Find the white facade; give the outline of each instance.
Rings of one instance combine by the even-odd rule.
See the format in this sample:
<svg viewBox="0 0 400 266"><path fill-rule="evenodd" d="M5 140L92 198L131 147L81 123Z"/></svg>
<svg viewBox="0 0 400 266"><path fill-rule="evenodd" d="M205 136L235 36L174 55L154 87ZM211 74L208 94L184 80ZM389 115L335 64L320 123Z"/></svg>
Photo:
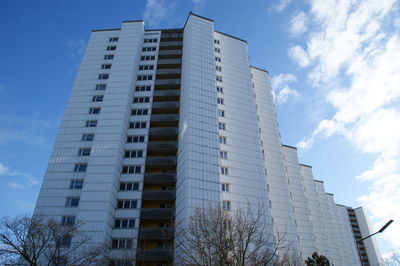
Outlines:
<svg viewBox="0 0 400 266"><path fill-rule="evenodd" d="M206 208L222 204L227 211L250 208L254 210L263 209L265 225L276 240L282 238L286 249L279 254L287 253L303 261L315 251L326 256L336 265L359 265L350 223L341 206L335 205L332 194L327 194L321 181L314 180L311 167L299 163L296 148L282 145L267 71L249 65L247 42L215 30L213 21L190 13L183 29L146 31L142 21L128 21L123 23L121 29L93 31L76 78L42 186L35 210L35 215L44 215L63 222L65 217L75 217L74 221L83 223L81 230L92 236L92 243L112 243L111 256L126 253L134 259L137 248L150 252L173 246L174 239L143 240L146 232L163 229L169 223L157 216L168 207L178 227L185 225L196 208ZM177 147L176 155L164 150L156 152L154 146L173 147L176 141ZM119 247L119 240L129 240L131 244L123 248ZM177 178L164 183L156 178L164 176ZM176 130L176 139L163 140L162 134L174 136ZM163 170L162 161L176 161ZM134 221L128 226L123 226L121 220ZM155 215L153 220L145 216L151 212ZM143 260L159 260L142 255ZM129 156L133 153L139 152L141 156ZM176 234L175 244L181 240ZM173 259L163 258L169 264ZM125 209L127 200L130 205Z"/></svg>

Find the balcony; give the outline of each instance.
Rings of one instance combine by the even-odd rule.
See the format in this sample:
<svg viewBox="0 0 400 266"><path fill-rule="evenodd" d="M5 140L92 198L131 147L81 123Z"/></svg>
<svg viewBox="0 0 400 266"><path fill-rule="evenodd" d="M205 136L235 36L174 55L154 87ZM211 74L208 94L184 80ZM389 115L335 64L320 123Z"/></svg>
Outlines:
<svg viewBox="0 0 400 266"><path fill-rule="evenodd" d="M169 261L173 260L173 252L172 250L162 249L149 249L145 250L138 250L137 253L136 260L138 261L142 260L149 261Z"/></svg>
<svg viewBox="0 0 400 266"><path fill-rule="evenodd" d="M180 96L180 90L174 89L176 90L168 90L154 91L153 96Z"/></svg>
<svg viewBox="0 0 400 266"><path fill-rule="evenodd" d="M166 74L179 74L181 73L181 69L179 68L169 68L165 69L157 69L156 75L157 73L157 75Z"/></svg>
<svg viewBox="0 0 400 266"><path fill-rule="evenodd" d="M178 135L178 128L176 127L166 127L164 128L150 128L149 131L149 135Z"/></svg>
<svg viewBox="0 0 400 266"><path fill-rule="evenodd" d="M151 121L178 121L179 119L179 115L177 114L152 114L151 117Z"/></svg>
<svg viewBox="0 0 400 266"><path fill-rule="evenodd" d="M180 55L182 54L182 50L181 49L177 49L175 50L160 50L158 54L159 56L162 55L169 55L180 54Z"/></svg>
<svg viewBox="0 0 400 266"><path fill-rule="evenodd" d="M170 239L174 238L174 231L171 227L171 229L165 228L144 228L140 230L140 239L146 239L150 240L159 239Z"/></svg>
<svg viewBox="0 0 400 266"><path fill-rule="evenodd" d="M141 210L141 219L157 219L166 220L173 219L174 217L174 209L164 208L144 208L142 209Z"/></svg>
<svg viewBox="0 0 400 266"><path fill-rule="evenodd" d="M158 149L176 149L178 148L178 144L177 141L160 141L158 142L148 142L147 146L147 150Z"/></svg>
<svg viewBox="0 0 400 266"><path fill-rule="evenodd" d="M160 47L171 46L182 46L182 41L161 41L160 43Z"/></svg>
<svg viewBox="0 0 400 266"><path fill-rule="evenodd" d="M149 166L153 166L176 165L176 156L169 156L165 157L147 157L146 160L146 167Z"/></svg>
<svg viewBox="0 0 400 266"><path fill-rule="evenodd" d="M144 182L146 183L159 184L174 183L176 180L176 173L145 173L144 176Z"/></svg>
<svg viewBox="0 0 400 266"><path fill-rule="evenodd" d="M160 65L177 65L179 66L175 68L179 68L181 64L182 60L180 59L161 59L157 61L158 66L156 67L160 68Z"/></svg>
<svg viewBox="0 0 400 266"><path fill-rule="evenodd" d="M175 200L175 191L173 190L143 190L142 193L142 200L145 201L171 201ZM157 212L157 210L165 210L163 209L155 209L156 211L154 212Z"/></svg>
<svg viewBox="0 0 400 266"><path fill-rule="evenodd" d="M163 79L157 80L156 78L155 85L179 85L180 83L180 79L178 78L174 78L176 79Z"/></svg>

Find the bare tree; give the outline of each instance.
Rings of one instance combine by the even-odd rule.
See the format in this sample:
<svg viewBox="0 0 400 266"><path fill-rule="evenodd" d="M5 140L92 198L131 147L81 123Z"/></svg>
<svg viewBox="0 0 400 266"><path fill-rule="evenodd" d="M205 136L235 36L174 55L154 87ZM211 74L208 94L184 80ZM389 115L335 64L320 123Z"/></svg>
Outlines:
<svg viewBox="0 0 400 266"><path fill-rule="evenodd" d="M386 259L385 260L385 265L390 266L400 266L400 256L398 252L394 251L393 252L392 256Z"/></svg>
<svg viewBox="0 0 400 266"><path fill-rule="evenodd" d="M188 225L182 226L177 234L177 246L178 262L185 265L209 266L214 265L228 265L232 266L247 265L257 266L260 265L274 265L278 260L277 252L282 243L282 238L274 239L272 231L268 226L266 218L261 208L257 212L253 212L250 208L227 212L218 207L214 208L202 208L196 209L194 213L190 218Z"/></svg>
<svg viewBox="0 0 400 266"><path fill-rule="evenodd" d="M78 226L60 224L53 219L48 219L38 216L30 217L25 215L13 218L5 217L0 221L0 261L2 265L28 265L32 266L41 265L78 265L82 266L99 264L102 259L103 253L105 250L105 245L97 245L94 247L89 244L90 238L80 231Z"/></svg>

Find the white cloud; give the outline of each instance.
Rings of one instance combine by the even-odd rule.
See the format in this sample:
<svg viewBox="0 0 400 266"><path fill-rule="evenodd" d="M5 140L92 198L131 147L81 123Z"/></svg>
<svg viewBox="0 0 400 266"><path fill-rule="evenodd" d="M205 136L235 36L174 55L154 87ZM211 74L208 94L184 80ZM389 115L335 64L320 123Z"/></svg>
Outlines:
<svg viewBox="0 0 400 266"><path fill-rule="evenodd" d="M195 12L202 12L205 8L207 1L208 0L192 0L193 10Z"/></svg>
<svg viewBox="0 0 400 266"><path fill-rule="evenodd" d="M307 14L312 32L308 33L306 43L301 45L297 44L290 48L289 55L302 67L309 67L308 78L312 85L325 95L325 99L335 110L333 117L323 119L310 135L297 144L301 148L310 148L320 138L327 138L335 134L343 135L359 152L376 155L375 160L371 166L358 175L357 180L372 182L368 192L358 200L367 207L376 228L382 225L389 219L399 220L400 184L400 35L396 25L395 0L376 1L372 0L356 1L310 0L310 9ZM396 247L400 247L400 225L393 224L383 236Z"/></svg>
<svg viewBox="0 0 400 266"><path fill-rule="evenodd" d="M308 18L306 14L304 12L300 11L291 19L291 25L289 30L292 36L298 36L306 32L307 28Z"/></svg>
<svg viewBox="0 0 400 266"><path fill-rule="evenodd" d="M297 77L295 75L291 74L280 74L276 76L273 76L271 79L272 94L273 92L274 99L277 104L282 104L290 100L291 99L296 99L300 96L299 95L298 91L289 87L288 83L297 81Z"/></svg>
<svg viewBox="0 0 400 266"><path fill-rule="evenodd" d="M159 28L163 25L160 24L162 23L169 25L172 24L170 20L173 20L173 12L175 9L176 2L168 0L147 0L146 6L145 9L143 16L145 23L151 27L155 28ZM165 25L162 26L165 27Z"/></svg>
<svg viewBox="0 0 400 266"><path fill-rule="evenodd" d="M270 11L275 11L280 12L284 10L292 1L293 0L279 0L277 4L270 7L269 10Z"/></svg>
<svg viewBox="0 0 400 266"><path fill-rule="evenodd" d="M24 189L28 187L34 186L38 184L38 179L30 174L17 171L10 170L10 168L4 164L0 163L0 176L8 176L8 177L12 176L14 182L7 183L10 188Z"/></svg>

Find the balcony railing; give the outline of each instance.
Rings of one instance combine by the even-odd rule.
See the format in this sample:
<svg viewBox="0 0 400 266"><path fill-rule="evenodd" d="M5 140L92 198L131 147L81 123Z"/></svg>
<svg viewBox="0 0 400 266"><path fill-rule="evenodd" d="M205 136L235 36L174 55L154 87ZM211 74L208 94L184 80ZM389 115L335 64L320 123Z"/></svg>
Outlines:
<svg viewBox="0 0 400 266"><path fill-rule="evenodd" d="M153 201L161 201L159 200L171 201L175 200L175 191L173 190L143 190L142 193L142 200ZM164 209L159 209L162 210Z"/></svg>
<svg viewBox="0 0 400 266"><path fill-rule="evenodd" d="M175 85L180 84L180 79L160 79L155 81L155 85Z"/></svg>
<svg viewBox="0 0 400 266"><path fill-rule="evenodd" d="M176 149L178 148L178 144L177 141L158 141L156 142L148 142L147 146L147 150L158 149Z"/></svg>
<svg viewBox="0 0 400 266"><path fill-rule="evenodd" d="M160 46L182 46L182 41L169 41L167 42L160 42Z"/></svg>
<svg viewBox="0 0 400 266"><path fill-rule="evenodd" d="M140 230L140 238L143 239L172 239L174 236L174 230L171 228L144 228Z"/></svg>
<svg viewBox="0 0 400 266"><path fill-rule="evenodd" d="M174 217L174 209L164 208L142 208L141 211L141 219L173 219Z"/></svg>
<svg viewBox="0 0 400 266"><path fill-rule="evenodd" d="M148 261L169 261L173 260L173 252L172 250L164 249L151 249L143 250L143 249L137 251L137 258L136 256L137 261L143 260Z"/></svg>
<svg viewBox="0 0 400 266"><path fill-rule="evenodd" d="M161 59L157 61L157 64L160 65L180 65L182 61L182 59Z"/></svg>
<svg viewBox="0 0 400 266"><path fill-rule="evenodd" d="M165 55L178 54L182 54L182 50L178 49L174 50L160 50L158 54L161 55Z"/></svg>
<svg viewBox="0 0 400 266"><path fill-rule="evenodd" d="M149 131L149 135L177 135L178 133L178 128L176 127L166 127L162 128L150 128Z"/></svg>
<svg viewBox="0 0 400 266"><path fill-rule="evenodd" d="M170 101L172 102L153 102L152 105L152 109L174 109L179 108L179 102L175 101ZM154 95L155 94L159 92L162 92L160 91L154 91Z"/></svg>
<svg viewBox="0 0 400 266"><path fill-rule="evenodd" d="M146 162L146 166L155 165L176 165L176 156L168 156L166 157L147 157Z"/></svg>
<svg viewBox="0 0 400 266"><path fill-rule="evenodd" d="M144 182L147 183L172 183L176 181L176 173L145 173L144 176Z"/></svg>
<svg viewBox="0 0 400 266"><path fill-rule="evenodd" d="M152 114L151 117L151 121L175 121L179 120L179 115L177 114Z"/></svg>

